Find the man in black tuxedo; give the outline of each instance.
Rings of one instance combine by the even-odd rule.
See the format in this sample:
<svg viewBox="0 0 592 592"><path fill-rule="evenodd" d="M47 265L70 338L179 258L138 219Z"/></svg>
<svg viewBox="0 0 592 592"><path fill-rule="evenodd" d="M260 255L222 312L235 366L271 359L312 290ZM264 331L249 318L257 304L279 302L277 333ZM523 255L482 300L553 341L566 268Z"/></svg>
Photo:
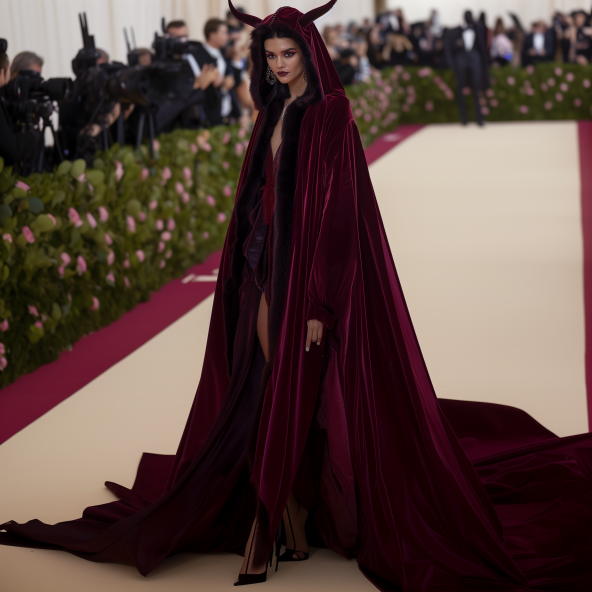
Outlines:
<svg viewBox="0 0 592 592"><path fill-rule="evenodd" d="M205 23L204 30L205 42L197 43L191 54L183 57L188 60L196 75L207 65L212 65L217 68L219 75L204 91L204 100L201 106L205 125L210 126L230 123L232 118L238 118L241 114L240 106L236 94L232 91L235 84L235 73L230 59L225 56L224 51L229 41L228 25L220 19L212 18ZM188 29L183 21L176 21L168 24L167 33L173 37L188 38Z"/></svg>
<svg viewBox="0 0 592 592"><path fill-rule="evenodd" d="M445 30L444 35L445 52L448 64L454 73L457 81L457 99L461 120L464 126L468 123L467 107L463 91L470 81L474 99L476 119L478 124L482 126L484 122L479 102L478 90L484 90L489 87L489 58L486 43L486 32L474 19L471 11L467 11L464 16L466 25L460 27Z"/></svg>
<svg viewBox="0 0 592 592"><path fill-rule="evenodd" d="M554 60L556 45L556 34L554 28L547 28L546 24L542 21L538 21L533 24L531 32L525 36L524 44L522 52L522 66L532 65L543 62L550 62Z"/></svg>

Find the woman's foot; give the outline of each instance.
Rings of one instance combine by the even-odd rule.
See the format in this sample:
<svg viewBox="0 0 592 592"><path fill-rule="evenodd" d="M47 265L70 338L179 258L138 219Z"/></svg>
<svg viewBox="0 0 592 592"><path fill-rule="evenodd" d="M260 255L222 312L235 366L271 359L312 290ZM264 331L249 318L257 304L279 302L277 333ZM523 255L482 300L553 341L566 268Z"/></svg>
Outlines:
<svg viewBox="0 0 592 592"><path fill-rule="evenodd" d="M267 561L261 565L253 565L255 546L255 538L257 535L257 523L255 519L253 524L249 538L245 549L245 553L242 566L239 575L264 575L267 571ZM236 585L239 581L238 579L235 584ZM260 580L265 582L265 579ZM244 580L246 578L239 578Z"/></svg>
<svg viewBox="0 0 592 592"><path fill-rule="evenodd" d="M286 508L283 515L284 526L286 534L286 552L280 557L280 561L301 561L309 558L309 547L306 539L305 530L305 525L309 512L300 502L291 491Z"/></svg>

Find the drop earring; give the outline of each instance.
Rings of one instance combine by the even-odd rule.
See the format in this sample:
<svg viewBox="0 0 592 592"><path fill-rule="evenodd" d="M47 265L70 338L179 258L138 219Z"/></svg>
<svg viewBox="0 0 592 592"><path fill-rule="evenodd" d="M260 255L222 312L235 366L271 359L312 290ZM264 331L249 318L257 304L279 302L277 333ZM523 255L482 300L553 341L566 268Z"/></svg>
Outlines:
<svg viewBox="0 0 592 592"><path fill-rule="evenodd" d="M274 85L277 79L270 67L269 65L266 72L266 80L270 85Z"/></svg>

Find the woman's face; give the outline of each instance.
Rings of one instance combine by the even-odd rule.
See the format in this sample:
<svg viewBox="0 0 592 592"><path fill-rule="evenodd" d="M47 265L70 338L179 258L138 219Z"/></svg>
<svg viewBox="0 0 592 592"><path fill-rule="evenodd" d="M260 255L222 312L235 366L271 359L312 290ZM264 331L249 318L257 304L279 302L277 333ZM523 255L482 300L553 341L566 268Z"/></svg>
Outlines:
<svg viewBox="0 0 592 592"><path fill-rule="evenodd" d="M278 37L265 40L264 47L268 66L281 83L287 84L300 78L304 71L304 67L301 50L293 39Z"/></svg>

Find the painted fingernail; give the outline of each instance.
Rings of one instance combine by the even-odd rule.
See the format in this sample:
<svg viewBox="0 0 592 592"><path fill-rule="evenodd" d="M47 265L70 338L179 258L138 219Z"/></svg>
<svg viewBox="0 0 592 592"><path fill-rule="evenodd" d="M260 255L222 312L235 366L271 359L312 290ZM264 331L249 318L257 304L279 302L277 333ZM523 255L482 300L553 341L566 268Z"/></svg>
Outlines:
<svg viewBox="0 0 592 592"><path fill-rule="evenodd" d="M317 341L317 345L320 345L322 343L319 341Z"/></svg>
<svg viewBox="0 0 592 592"><path fill-rule="evenodd" d="M309 347L306 347L306 351L308 352L309 351Z"/></svg>

